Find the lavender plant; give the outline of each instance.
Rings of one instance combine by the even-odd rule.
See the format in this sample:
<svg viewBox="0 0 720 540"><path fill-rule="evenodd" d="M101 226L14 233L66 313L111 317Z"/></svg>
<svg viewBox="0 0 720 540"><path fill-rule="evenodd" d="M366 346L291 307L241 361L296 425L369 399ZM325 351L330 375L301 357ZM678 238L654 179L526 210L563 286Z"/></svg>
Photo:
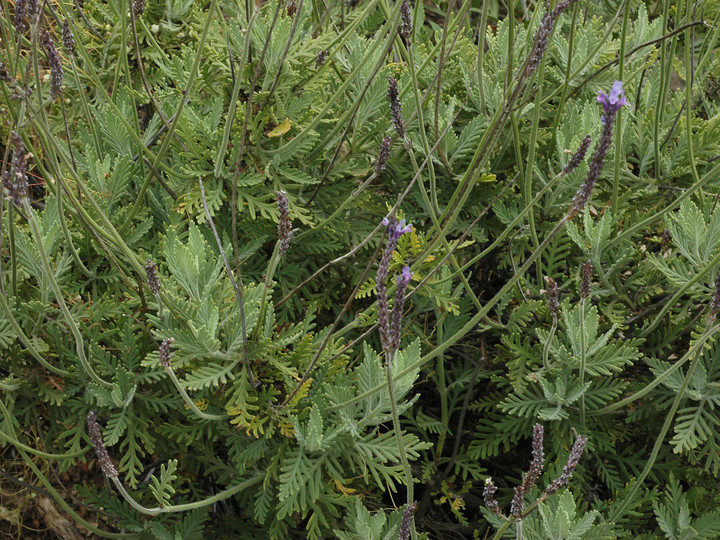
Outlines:
<svg viewBox="0 0 720 540"><path fill-rule="evenodd" d="M101 3L42 3L11 1L0 23L0 94L3 196L0 214L0 451L4 457L0 486L19 513L14 527L32 526L34 500L23 491L30 483L88 534L100 537L180 537L241 536L251 529L262 537L357 538L483 537L512 531L516 537L636 537L689 534L678 518L710 538L718 528L716 402L718 293L717 126L717 11L710 7L563 2L494 13L491 4L353 3L134 3L116 11ZM73 487L92 518L77 510ZM518 463L532 463L523 477Z"/></svg>

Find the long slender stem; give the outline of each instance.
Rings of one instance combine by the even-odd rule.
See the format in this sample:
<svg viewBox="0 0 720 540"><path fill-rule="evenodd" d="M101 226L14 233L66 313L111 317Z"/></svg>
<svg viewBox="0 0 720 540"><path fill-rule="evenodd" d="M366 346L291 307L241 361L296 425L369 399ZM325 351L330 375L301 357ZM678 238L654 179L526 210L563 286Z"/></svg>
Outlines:
<svg viewBox="0 0 720 540"><path fill-rule="evenodd" d="M136 510L144 514L153 516L165 513L178 513L205 507L229 498L238 493L261 482L266 477L267 473L263 472L256 475L232 487L222 491L213 496L195 502L161 507L148 508L143 506L134 499L127 491L120 480L116 477L112 478L113 483L126 501Z"/></svg>
<svg viewBox="0 0 720 540"><path fill-rule="evenodd" d="M615 216L619 216L618 200L619 192L620 171L622 160L622 127L623 111L619 110L616 116L615 125L615 153L614 172L612 188L612 210ZM620 47L618 59L618 80L624 80L625 54L630 2L626 2L624 7L623 18L620 37Z"/></svg>
<svg viewBox="0 0 720 540"><path fill-rule="evenodd" d="M23 207L33 234L45 275L51 286L56 297L57 302L69 327L75 339L77 354L83 368L91 379L96 383L107 388L112 388L112 384L104 380L97 375L88 360L85 353L84 340L66 304L61 290L56 280L43 244L43 238L37 225L33 211L27 199L23 199Z"/></svg>
<svg viewBox="0 0 720 540"><path fill-rule="evenodd" d="M101 530L87 521L74 510L63 498L58 492L49 480L36 465L26 451L25 445L15 444L16 451L23 457L25 462L37 477L43 485L45 489L65 511L71 517L78 523L95 534L107 538L134 538L135 534L115 533ZM17 439L9 412L2 400L0 400L0 406L7 421L6 426L9 433L8 436L17 442Z"/></svg>
<svg viewBox="0 0 720 540"><path fill-rule="evenodd" d="M675 397L661 429L657 437L653 448L644 468L633 484L628 492L618 506L614 508L609 517L608 521L614 522L623 516L625 511L628 506L634 499L638 491L654 465L665 437L672 424L673 420L681 401L682 401L693 374L701 358L702 349L698 349L695 354L687 373ZM709 321L708 325L706 329L706 334L709 330L713 321Z"/></svg>
<svg viewBox="0 0 720 540"><path fill-rule="evenodd" d="M620 409L633 402L643 397L669 377L676 371L682 367L689 359L700 352L710 338L720 329L720 324L707 329L693 344L685 354L663 373L659 375L650 383L637 392L619 401L588 413L591 416L604 415Z"/></svg>
<svg viewBox="0 0 720 540"><path fill-rule="evenodd" d="M579 320L580 342L580 365L579 376L580 386L583 387L585 379L586 363L587 351L585 330L586 298L581 298L579 302ZM580 399L580 420L582 429L585 430L585 392L584 392Z"/></svg>
<svg viewBox="0 0 720 540"><path fill-rule="evenodd" d="M395 353L391 353L386 356L385 362L386 374L386 382L391 408L394 429L397 441L400 459L405 475L407 492L406 503L409 505L414 502L414 484L411 469L408 460L402 433L402 427L400 421L396 399L394 381L393 382L392 363ZM413 533L413 538L416 538L414 523L410 531Z"/></svg>
<svg viewBox="0 0 720 540"><path fill-rule="evenodd" d="M203 51L215 10L217 0L212 0L207 12L202 32L198 41L197 49L194 60L189 73L187 82L183 91L176 111L172 119L170 126L153 162L153 168L157 169L160 163L168 149L174 133L182 114L183 109L186 103L199 68L201 59L203 58ZM121 232L126 231L144 200L144 196L153 174L149 173L140 188L136 196L136 201L120 229Z"/></svg>
<svg viewBox="0 0 720 540"><path fill-rule="evenodd" d="M241 322L241 328L243 343L243 351L244 363L248 373L249 382L253 387L255 384L255 379L249 361L249 350L247 334L245 307L243 296L244 292L244 288L241 276L239 274L237 282L224 251L221 240L216 228L206 200L204 185L200 177L199 182L202 200L206 216L221 254L225 269L229 277L239 306ZM256 322L256 326L262 326L262 320Z"/></svg>
<svg viewBox="0 0 720 540"><path fill-rule="evenodd" d="M201 411L189 396L184 388L178 379L171 366L165 369L176 389L177 389L186 405L199 417L206 420L221 420L229 417L229 414L211 414ZM228 369L228 370L232 369L232 364Z"/></svg>

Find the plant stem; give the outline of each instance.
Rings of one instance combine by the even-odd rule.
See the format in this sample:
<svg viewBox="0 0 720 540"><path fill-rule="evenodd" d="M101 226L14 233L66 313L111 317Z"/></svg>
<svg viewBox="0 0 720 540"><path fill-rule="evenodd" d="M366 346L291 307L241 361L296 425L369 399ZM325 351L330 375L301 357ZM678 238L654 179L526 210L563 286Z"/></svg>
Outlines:
<svg viewBox="0 0 720 540"><path fill-rule="evenodd" d="M264 480L267 474L266 472L262 472L232 487L218 493L213 496L195 502L163 507L148 508L141 505L127 492L119 478L113 476L112 481L125 500L135 509L143 514L154 516L166 513L175 513L188 511L208 506L220 501L227 499L236 494Z"/></svg>
<svg viewBox="0 0 720 540"><path fill-rule="evenodd" d="M206 420L221 420L229 417L229 414L212 414L206 413L200 410L189 396L178 379L171 366L165 369L175 387L188 407L199 417ZM228 370L232 369L232 364L228 369Z"/></svg>
<svg viewBox="0 0 720 540"><path fill-rule="evenodd" d="M86 357L83 338L66 304L61 290L56 280L43 244L43 238L37 225L34 213L27 199L23 199L23 207L34 237L44 272L52 288L59 306L76 342L76 350L80 361L83 368L89 377L96 383L106 388L113 388L112 384L104 380L97 375Z"/></svg>
<svg viewBox="0 0 720 540"><path fill-rule="evenodd" d="M409 505L414 502L414 487L412 474L405 448L402 432L402 427L400 421L396 399L392 370L392 362L396 353L386 353L385 363L387 388L390 402L394 429L397 441L400 460L405 474L407 491L406 503ZM413 519L411 527L411 533L414 540L417 536Z"/></svg>
<svg viewBox="0 0 720 540"><path fill-rule="evenodd" d="M702 349L698 348L678 392L674 399L670 410L666 416L664 423L658 435L651 453L644 468L633 484L628 493L618 505L611 513L608 522L615 522L623 516L625 511L628 506L635 498L638 491L654 465L665 437L672 423L673 418L679 407L680 403L684 397L688 386L701 357ZM709 333L713 321L711 319L708 323L705 333Z"/></svg>
<svg viewBox="0 0 720 540"><path fill-rule="evenodd" d="M579 304L579 319L580 341L580 368L579 372L580 386L583 387L584 385L586 366L586 358L587 354L586 347L585 322L585 310L586 298L581 298ZM585 431L585 389L580 398L580 416L581 428Z"/></svg>

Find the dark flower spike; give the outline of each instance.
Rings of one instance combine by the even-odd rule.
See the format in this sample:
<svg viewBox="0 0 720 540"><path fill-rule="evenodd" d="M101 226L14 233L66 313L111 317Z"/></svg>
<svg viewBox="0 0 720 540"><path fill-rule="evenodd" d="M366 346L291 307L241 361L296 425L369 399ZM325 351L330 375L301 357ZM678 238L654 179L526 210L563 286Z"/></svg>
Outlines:
<svg viewBox="0 0 720 540"><path fill-rule="evenodd" d="M563 0L557 4L555 8L546 12L534 36L533 43L525 73L526 78L531 76L537 69L541 61L548 44L555 23L560 14L572 3L577 0Z"/></svg>
<svg viewBox="0 0 720 540"><path fill-rule="evenodd" d="M395 298L393 305L390 324L390 347L393 352L399 350L401 339L402 313L403 315L405 291L411 280L413 274L410 270L409 266L405 266L402 271L401 275L397 277L397 284Z"/></svg>
<svg viewBox="0 0 720 540"><path fill-rule="evenodd" d="M64 49L68 55L73 55L75 50L75 44L74 37L70 28L69 23L67 17L62 24L62 41Z"/></svg>
<svg viewBox="0 0 720 540"><path fill-rule="evenodd" d="M565 166L561 174L564 176L569 174L575 170L578 167L585 157L591 141L590 135L586 135L581 142L577 150Z"/></svg>
<svg viewBox="0 0 720 540"><path fill-rule="evenodd" d="M589 164L589 169L584 183L577 191L567 215L567 219L571 219L576 215L581 212L588 201L602 170L605 157L612 141L612 129L617 112L626 102L621 81L615 81L609 95L600 92L597 101L603 105L605 113L603 117L603 128L600 140Z"/></svg>
<svg viewBox="0 0 720 540"><path fill-rule="evenodd" d="M710 308L709 317L714 320L720 310L720 272L719 270L715 283L715 291L713 296L710 302Z"/></svg>
<svg viewBox="0 0 720 540"><path fill-rule="evenodd" d="M402 37L407 41L409 40L412 34L413 25L412 16L412 12L409 0L403 0L400 10L401 22L399 32Z"/></svg>
<svg viewBox="0 0 720 540"><path fill-rule="evenodd" d="M592 276L592 271L593 269L592 264L589 260L584 263L582 268L582 272L581 283L579 289L579 294L581 298L587 298L590 294L590 287Z"/></svg>
<svg viewBox="0 0 720 540"><path fill-rule="evenodd" d="M159 348L159 359L164 368L166 369L170 368L170 358L171 354L170 345L174 342L174 338L169 338L164 340L161 344Z"/></svg>
<svg viewBox="0 0 720 540"><path fill-rule="evenodd" d="M43 30L41 34L41 42L50 66L51 78L50 92L52 97L58 96L61 92L63 76L63 70L58 52L50 35L47 30Z"/></svg>
<svg viewBox="0 0 720 540"><path fill-rule="evenodd" d="M578 436L576 439L569 455L568 460L560 476L547 486L543 493L546 495L550 495L556 492L557 490L566 485L571 477L574 470L577 466L587 443L587 438L584 436Z"/></svg>
<svg viewBox="0 0 720 540"><path fill-rule="evenodd" d="M514 491L515 495L511 504L511 515L517 518L520 518L524 509L524 498L532 489L542 472L544 464L544 455L543 446L544 428L540 423L534 425L533 430L533 435L532 452L533 458L529 469L523 480L522 484L516 487Z"/></svg>
<svg viewBox="0 0 720 540"><path fill-rule="evenodd" d="M402 107L399 98L399 93L397 80L390 76L388 78L389 87L388 85L388 100L390 105L392 121L398 134L401 138L404 138L405 131L405 127L402 114Z"/></svg>
<svg viewBox="0 0 720 540"><path fill-rule="evenodd" d="M118 473L111 461L103 441L99 426L97 420L97 411L93 410L88 414L87 419L88 434L94 447L98 460L99 465L104 474L110 478L114 478L118 477Z"/></svg>
<svg viewBox="0 0 720 540"><path fill-rule="evenodd" d="M533 434L532 453L533 459L527 474L524 479L523 484L524 492L527 494L532 488L540 477L544 464L544 452L543 447L544 429L542 425L538 423L533 426Z"/></svg>
<svg viewBox="0 0 720 540"><path fill-rule="evenodd" d="M292 226L289 214L289 205L286 192L281 190L276 192L279 213L278 230L278 237L280 241L279 250L280 256L283 256L287 250L290 244L292 236Z"/></svg>
<svg viewBox="0 0 720 540"><path fill-rule="evenodd" d="M406 540L410 537L412 517L417 505L414 501L413 503L407 505L403 512L399 529L398 540Z"/></svg>
<svg viewBox="0 0 720 540"><path fill-rule="evenodd" d="M485 506L496 514L501 516L502 514L496 499L495 499L494 495L497 490L497 488L494 484L491 477L488 477L485 481L485 486L483 492Z"/></svg>
<svg viewBox="0 0 720 540"><path fill-rule="evenodd" d="M27 156L24 144L21 137L15 131L11 131L11 140L14 146L11 172L3 174L3 185L9 192L16 205L21 206L23 200L27 199L28 195L27 162L26 164Z"/></svg>
<svg viewBox="0 0 720 540"><path fill-rule="evenodd" d="M524 493L522 485L519 485L514 488L514 495L511 504L510 514L515 518L520 518L522 514L524 507Z"/></svg>
<svg viewBox="0 0 720 540"><path fill-rule="evenodd" d="M377 160L375 166L375 171L376 175L378 175L385 170L390 153L391 145L391 140L392 140L390 136L385 136L382 141L380 147Z"/></svg>
<svg viewBox="0 0 720 540"><path fill-rule="evenodd" d="M132 7L133 12L136 17L141 15L144 12L146 4L146 0L134 0Z"/></svg>
<svg viewBox="0 0 720 540"><path fill-rule="evenodd" d="M545 281L548 287L545 292L547 296L548 302L548 308L552 317L555 319L558 317L559 307L559 290L556 282L549 276L545 276Z"/></svg>
<svg viewBox="0 0 720 540"><path fill-rule="evenodd" d="M158 294L161 288L159 279L157 275L157 267L155 263L150 260L149 259L145 267L147 278L147 282L149 288L153 294Z"/></svg>
<svg viewBox="0 0 720 540"><path fill-rule="evenodd" d="M389 271L390 262L400 236L412 230L411 225L405 225L405 219L399 222L393 217L382 219L382 224L387 227L387 241L378 268L376 280L376 286L378 309L378 323L382 347L386 354L394 352L393 343L390 326L390 315L387 294L386 282Z"/></svg>
<svg viewBox="0 0 720 540"><path fill-rule="evenodd" d="M37 19L39 14L39 4L37 0L16 0L14 14L12 20L12 22L18 34L24 34Z"/></svg>

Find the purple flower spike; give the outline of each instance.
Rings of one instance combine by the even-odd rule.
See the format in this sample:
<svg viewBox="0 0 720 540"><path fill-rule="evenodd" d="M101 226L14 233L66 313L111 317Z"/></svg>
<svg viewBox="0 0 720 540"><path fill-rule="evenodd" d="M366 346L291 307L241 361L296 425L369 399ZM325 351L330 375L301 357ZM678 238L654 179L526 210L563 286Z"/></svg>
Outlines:
<svg viewBox="0 0 720 540"><path fill-rule="evenodd" d="M610 94L608 95L599 90L597 100L603 107L605 111L605 115L603 118L603 124L605 117L610 116L610 117L614 116L621 107L627 103L623 88L622 87L622 81L614 81Z"/></svg>
<svg viewBox="0 0 720 540"><path fill-rule="evenodd" d="M404 224L406 223L404 219L399 222L392 218L390 220L386 217L381 222L384 226L388 227L388 237L390 242L395 242L404 234L412 231L412 227L411 224Z"/></svg>
<svg viewBox="0 0 720 540"><path fill-rule="evenodd" d="M411 280L413 275L413 271L412 273L409 266L405 266L402 271L401 275L397 277L397 282L398 288L402 287L403 288L407 287Z"/></svg>

